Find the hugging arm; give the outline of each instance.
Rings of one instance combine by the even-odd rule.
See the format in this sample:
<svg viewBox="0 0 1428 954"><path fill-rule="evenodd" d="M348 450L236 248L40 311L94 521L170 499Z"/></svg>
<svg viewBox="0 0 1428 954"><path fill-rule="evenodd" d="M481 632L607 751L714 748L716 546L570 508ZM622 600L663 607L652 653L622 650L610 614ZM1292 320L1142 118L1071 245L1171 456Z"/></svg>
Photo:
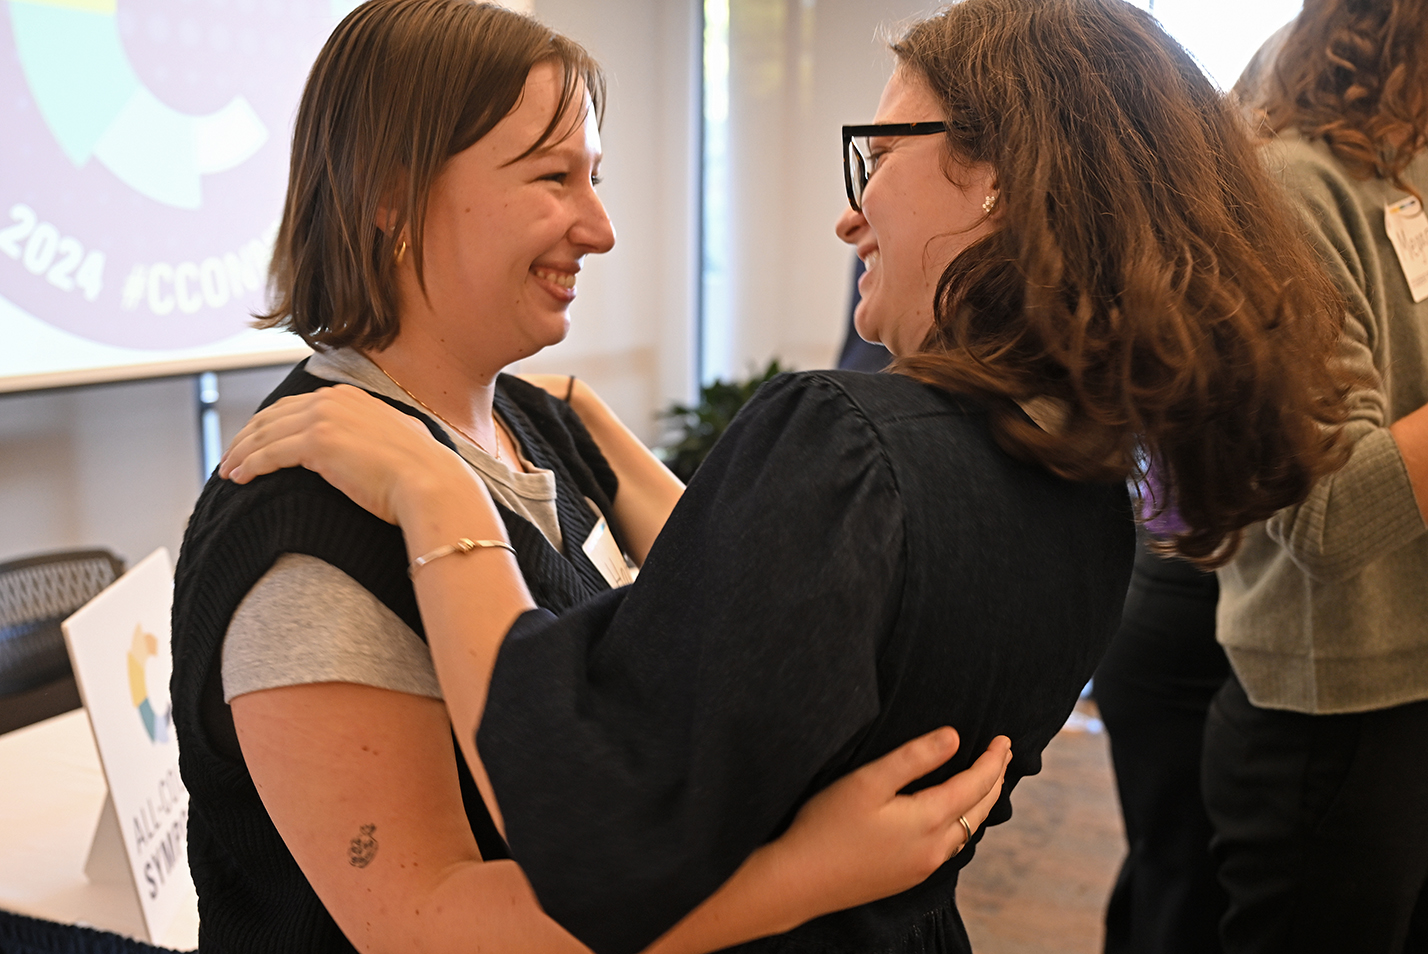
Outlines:
<svg viewBox="0 0 1428 954"><path fill-rule="evenodd" d="M964 816L975 833L1001 794L1002 777L1011 755L1008 739L999 736L971 767L941 784L907 796L896 792L936 768L957 748L956 732L945 728L914 740L832 784L804 805L785 834L755 851L717 892L698 906L648 949L649 954L706 951L793 928L817 916L878 899L919 884L965 844L966 834L958 818ZM972 811L961 810L980 796Z"/></svg>
<svg viewBox="0 0 1428 954"><path fill-rule="evenodd" d="M366 954L418 951L584 952L588 949L544 914L520 869L510 860L482 862L463 810L447 716L439 700L349 683L322 683L256 691L235 697L231 706L245 760L273 821L314 890L355 947ZM998 742L971 769L914 796L899 796L896 790L940 764L956 747L955 733L945 730L914 741L831 786L807 805L787 834L755 852L722 889L651 947L652 954L697 954L790 928L809 918L897 890L924 877L962 844L961 813L978 826L996 801L1009 750Z"/></svg>
<svg viewBox="0 0 1428 954"><path fill-rule="evenodd" d="M467 951L476 946L497 952L584 952L586 948L542 913L520 869L510 860L483 862L463 809L449 724L441 700L349 683L321 683L263 690L235 697L231 704L243 756L269 814L309 883L346 936L362 954L411 951Z"/></svg>
<svg viewBox="0 0 1428 954"><path fill-rule="evenodd" d="M669 928L687 913L696 928L725 932L714 946L785 929L814 915L894 893L921 879L962 842L960 813L979 825L995 797L977 798L979 772L999 771L1005 760L1005 743L997 743L972 772L914 796L892 796L889 788L882 802L841 799L808 803L814 822L796 821L785 837L759 849L802 795L814 774L874 712L876 690L871 681L871 649L867 645L818 655L842 667L820 686L841 693L850 687L859 700L844 696L833 718L817 704L818 687L779 685L776 668L760 675L774 681L766 692L788 704L795 717L771 735L755 704L742 739L706 739L717 756L700 764L701 781L727 774L735 798L748 794L758 803L745 819L708 818L714 828L696 835L717 845L717 858L699 857L679 871L668 870L669 855L657 842L692 817L658 825L654 845L646 852L651 833L636 825L605 825L606 833L578 844L560 825L549 840L562 852L590 856L657 882L662 901L654 918L644 917L636 950L662 935L670 950L695 950ZM503 539L503 529L485 492L466 467L405 418L358 391L341 387L279 402L244 429L221 471L239 481L280 466L308 465L377 516L401 524L413 557L460 538ZM493 795L471 743L486 704L487 687L505 631L532 606L513 560L503 549L485 549L434 561L417 572L415 580L425 623L457 735L489 802ZM849 850L841 858L905 859L898 871L871 871L866 863L842 864L833 838L854 829L838 812L856 812L861 804L867 818L902 819L891 827L861 826L873 837L917 845L919 831L936 846L900 851ZM861 500L862 518L817 533L851 533L859 547L885 532L886 484L872 473L871 500ZM562 762L565 745L584 746L588 737L544 738L537 732L529 764ZM868 601L853 588L837 587L833 614L841 624L887 599ZM772 580L762 580L764 601L788 595L787 610L801 618L807 594L785 592ZM618 777L625 763L618 757L611 766L617 777L596 779L601 806L630 779ZM576 866L571 876L594 896L608 890L596 871ZM766 632L752 619L726 633L736 639L759 639ZM596 915L604 922L624 922L630 911L623 904ZM883 556L883 572L893 574L872 587L895 593L895 568ZM738 746L753 745L762 761L743 761ZM680 573L677 555L654 574ZM731 899L712 892L733 875L725 891L743 892ZM637 819L649 806L632 804L626 814ZM513 835L514 852L524 861L522 839ZM674 764L676 786L689 767ZM855 786L864 769L837 784ZM759 439L777 442L777 433L765 430ZM681 599L677 578L668 598ZM831 634L860 628L835 624ZM635 746L669 741L631 739ZM530 792L537 813L542 795ZM594 739L602 753L609 740ZM837 543L820 537L813 545ZM745 570L764 577L757 566Z"/></svg>

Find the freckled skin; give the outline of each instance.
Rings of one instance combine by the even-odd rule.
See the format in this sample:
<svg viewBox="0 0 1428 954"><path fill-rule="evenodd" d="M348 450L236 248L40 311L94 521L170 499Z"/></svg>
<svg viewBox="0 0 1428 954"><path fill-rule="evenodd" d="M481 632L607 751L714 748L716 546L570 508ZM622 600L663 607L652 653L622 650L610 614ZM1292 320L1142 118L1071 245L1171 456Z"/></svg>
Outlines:
<svg viewBox="0 0 1428 954"><path fill-rule="evenodd" d="M553 64L533 67L518 107L472 146L450 158L432 186L422 240L426 288L419 287L412 267L401 269L398 276L401 331L396 342L383 352L400 369L399 351L435 351L440 360L424 359L421 366L455 365L469 378L492 378L507 365L564 339L569 327L568 309L575 291L537 275L540 271L574 277L586 256L607 251L615 244L614 230L593 187L603 150L589 98L581 97L585 121L568 123L569 135L516 162L548 126L563 82Z"/></svg>

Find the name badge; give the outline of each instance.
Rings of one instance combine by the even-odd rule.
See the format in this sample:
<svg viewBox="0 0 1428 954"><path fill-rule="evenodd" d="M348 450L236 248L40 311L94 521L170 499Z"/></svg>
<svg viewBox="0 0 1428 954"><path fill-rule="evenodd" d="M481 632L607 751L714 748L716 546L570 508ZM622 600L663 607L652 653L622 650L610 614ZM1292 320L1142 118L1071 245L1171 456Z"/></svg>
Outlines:
<svg viewBox="0 0 1428 954"><path fill-rule="evenodd" d="M623 555L610 532L603 515L582 546L583 551L611 587L619 587L633 583L633 577Z"/></svg>
<svg viewBox="0 0 1428 954"><path fill-rule="evenodd" d="M1414 303L1420 302L1428 297L1428 220L1418 199L1410 197L1385 205L1385 227L1407 281Z"/></svg>

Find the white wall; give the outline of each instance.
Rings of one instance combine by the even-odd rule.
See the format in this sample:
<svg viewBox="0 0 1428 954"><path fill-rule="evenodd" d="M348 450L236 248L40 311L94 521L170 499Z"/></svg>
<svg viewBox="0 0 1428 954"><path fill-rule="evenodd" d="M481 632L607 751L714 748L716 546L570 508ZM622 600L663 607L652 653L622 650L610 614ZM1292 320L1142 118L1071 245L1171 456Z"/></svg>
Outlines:
<svg viewBox="0 0 1428 954"><path fill-rule="evenodd" d="M775 356L801 370L832 366L843 334L851 288L853 252L833 235L834 221L846 206L841 153L841 124L871 122L880 93L893 67L887 41L898 34L897 24L936 9L928 0L729 0L729 247L724 250L729 262L727 312L706 314L707 370L720 377L743 377Z"/></svg>
<svg viewBox="0 0 1428 954"><path fill-rule="evenodd" d="M1177 38L1195 57L1207 74L1223 89L1230 89L1261 43L1282 26L1297 16L1302 6L1301 0L1255 0L1251 4L1239 0L1130 0L1136 5L1151 12L1168 32Z"/></svg>
<svg viewBox="0 0 1428 954"><path fill-rule="evenodd" d="M607 70L609 98L602 135L604 154L600 192L617 231L614 251L587 259L572 312L572 329L567 341L521 363L521 370L574 373L591 382L623 419L649 442L659 437L654 411L690 397L694 384L692 323L697 304L698 136L698 82L700 11L697 3L666 0L534 0L535 15L583 43Z"/></svg>

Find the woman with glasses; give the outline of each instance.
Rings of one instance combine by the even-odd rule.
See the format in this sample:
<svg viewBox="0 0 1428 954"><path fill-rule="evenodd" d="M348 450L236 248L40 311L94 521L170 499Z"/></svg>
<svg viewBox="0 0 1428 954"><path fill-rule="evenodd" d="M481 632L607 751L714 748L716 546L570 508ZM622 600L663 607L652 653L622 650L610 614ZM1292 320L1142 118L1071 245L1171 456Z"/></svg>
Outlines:
<svg viewBox="0 0 1428 954"><path fill-rule="evenodd" d="M460 0L376 0L358 7L333 33L312 71L296 118L288 199L273 263L274 322L289 327L318 349L274 394L297 394L339 382L364 388L445 445L495 494L508 538L520 549L521 586L547 609L564 610L623 581L623 549L639 562L682 488L588 391L560 378L560 400L499 370L564 336L581 261L609 249L615 238L596 191L602 75L583 49L525 16ZM248 486L210 480L190 522L175 578L173 695L189 809L189 857L199 897L204 952L583 951L583 947L542 913L500 837L454 744L411 587L401 532L361 511L313 473L291 471ZM810 805L787 836L752 858L725 890L660 941L660 951L709 951L913 884L962 845L990 809L1006 754L1004 741L942 790L905 798L896 791L944 761L955 745L946 729L849 778ZM871 853L878 865L836 865L843 855Z"/></svg>
<svg viewBox="0 0 1428 954"><path fill-rule="evenodd" d="M846 131L850 207L836 227L865 263L856 327L896 355L891 374L813 372L780 377L760 390L701 468L651 548L637 582L555 615L533 607L486 492L453 456L355 389L337 388L277 403L241 433L222 470L236 482L297 463L317 471L372 513L402 526L425 624L453 720L543 909L598 953L637 951L702 901L754 849L779 833L810 791L926 729L949 722L978 745L1003 732L1016 750L992 824L1010 818L1009 788L1040 768L1040 753L1069 713L1119 619L1135 543L1126 482L1148 458L1185 523L1175 549L1207 565L1230 558L1244 526L1298 500L1334 465L1342 383L1328 367L1341 311L1238 119L1188 55L1144 13L1118 0L966 0L912 27L893 48L899 61L871 127ZM748 946L769 951L969 951L953 896L964 850L921 885Z"/></svg>

